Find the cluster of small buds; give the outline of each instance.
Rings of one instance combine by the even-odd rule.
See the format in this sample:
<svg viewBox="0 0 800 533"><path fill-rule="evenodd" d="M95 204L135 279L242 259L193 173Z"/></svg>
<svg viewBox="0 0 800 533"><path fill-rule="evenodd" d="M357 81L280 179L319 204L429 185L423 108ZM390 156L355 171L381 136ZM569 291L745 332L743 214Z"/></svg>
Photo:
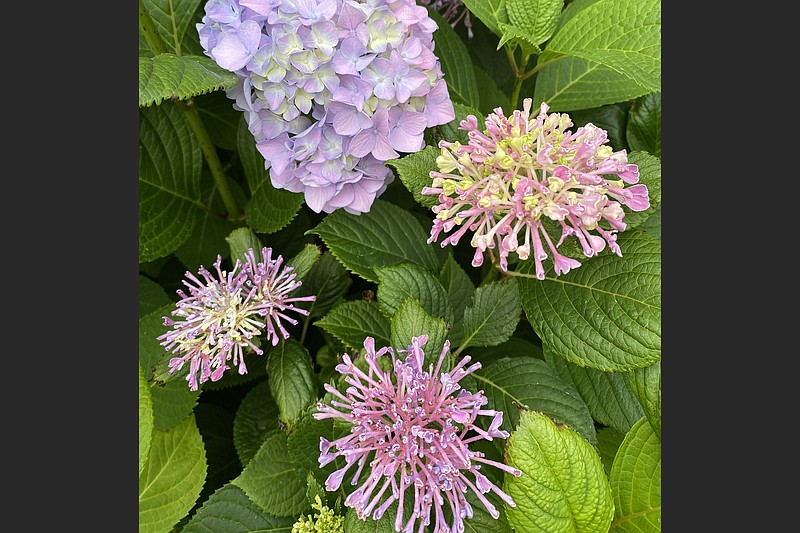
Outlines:
<svg viewBox="0 0 800 533"><path fill-rule="evenodd" d="M322 503L320 496L316 494L315 502L311 504L312 509L318 511L316 516L302 516L293 524L291 533L345 533L344 528L344 517L336 514L330 509Z"/></svg>
<svg viewBox="0 0 800 533"><path fill-rule="evenodd" d="M467 31L467 34L470 39L474 36L470 16L470 12L461 0L420 0L421 3L427 5L436 10L455 28L458 23L462 21Z"/></svg>
<svg viewBox="0 0 800 533"><path fill-rule="evenodd" d="M367 373L358 368L346 353L336 368L349 386L343 394L329 383L324 388L338 399L317 405L316 419L338 418L352 424L350 434L333 441L320 437L320 467L342 456L346 465L330 474L325 484L327 491L337 491L349 469L358 465L350 484L357 485L362 471L368 465L369 472L362 484L345 498L345 505L353 508L360 519L380 519L393 502L399 502L394 524L395 530L411 533L418 522L419 533L435 519L433 533L464 532L464 519L473 518L473 511L464 494L471 490L496 520L500 511L483 495L491 490L510 506L515 506L514 501L479 470L485 464L517 476L522 475L520 470L486 458L482 452L471 451L467 445L479 440L506 439L510 434L501 428L504 413L482 407L489 402L482 390L476 393L462 389L458 382L482 366L477 362L467 367L471 357L465 355L447 372L441 372L444 360L449 351L449 340L445 343L435 367L432 363L425 370L423 346L429 341L427 335L412 338L411 345L397 352L405 358L396 357L392 347L384 347L376 351L373 337L367 337L364 344ZM378 358L387 354L391 357L391 370L382 370ZM492 417L486 430L474 423L479 416ZM443 509L446 504L452 511L452 524L447 524ZM406 507L413 509L409 519L403 520Z"/></svg>
<svg viewBox="0 0 800 533"><path fill-rule="evenodd" d="M283 256L273 259L271 248L264 247L258 261L252 248L247 251L244 265L238 259L230 273L221 269L222 258L219 254L214 264L216 276L202 265L198 269L199 278L187 270L183 283L188 289L188 295L180 288L177 292L180 298L171 314L179 320L164 316L164 325L172 328L157 338L168 351L180 355L169 360L169 374L178 371L188 362L190 366L186 378L192 391L197 389L205 380L218 381L229 367L227 363L231 361L241 375L247 372L244 356L244 349L250 349L260 356L264 351L254 343L254 339L266 331L266 341L274 345L290 336L282 321L296 325L298 321L285 313L290 311L303 315L310 314L307 310L295 307L294 302L315 300L317 296L288 297L302 282L297 279L292 267L282 267Z"/></svg>
<svg viewBox="0 0 800 533"><path fill-rule="evenodd" d="M650 206L647 186L639 183L638 165L628 163L626 150L615 151L606 144L608 132L590 123L571 132L572 122L568 114L548 113L549 105L542 103L538 117L530 117L531 99L526 98L521 111L516 109L508 119L498 107L485 119L485 129L480 130L475 116L470 115L460 123L460 129L468 132L468 145L440 140L441 155L436 160L439 171L431 171L432 186L423 188L422 194L437 195L440 203L431 209L437 214L427 243L435 242L442 231L448 233L459 227L441 242L441 246L455 245L467 231L474 232L470 243L475 249L472 266L481 266L485 250L498 250L500 270L507 271L509 253L515 252L521 261L533 256L537 278L544 279L545 273L542 261L552 252L555 274L560 275L580 266L580 262L556 251L566 237L576 236L586 257L593 257L607 247L621 257L622 253L616 241L617 233L625 230L623 204L633 211L644 211ZM561 235L555 243L544 224L546 219L561 227Z"/></svg>
<svg viewBox="0 0 800 533"><path fill-rule="evenodd" d="M384 162L424 148L424 129L452 121L455 115L438 58L434 54L433 32L438 28L425 9L413 0L208 0L201 23L196 24L204 52L223 68L237 74L238 84L226 92L236 109L243 111L275 188L304 193L306 203L313 211L329 213L341 207L354 215L367 211L395 176Z"/></svg>

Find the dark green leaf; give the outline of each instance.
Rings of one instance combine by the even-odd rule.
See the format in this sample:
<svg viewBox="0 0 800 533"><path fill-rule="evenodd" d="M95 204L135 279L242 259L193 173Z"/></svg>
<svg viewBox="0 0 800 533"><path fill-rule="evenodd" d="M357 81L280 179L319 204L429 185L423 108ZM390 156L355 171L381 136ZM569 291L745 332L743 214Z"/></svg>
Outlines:
<svg viewBox="0 0 800 533"><path fill-rule="evenodd" d="M307 244L300 252L286 262L286 269L291 268L295 275L295 279L302 281L312 268L318 261L320 259L321 253L319 246L312 244Z"/></svg>
<svg viewBox="0 0 800 533"><path fill-rule="evenodd" d="M146 276L138 275L138 282L139 318L164 306L172 303L172 300L168 294L161 285Z"/></svg>
<svg viewBox="0 0 800 533"><path fill-rule="evenodd" d="M660 360L652 365L646 367L633 370L627 376L629 380L633 391L639 401L650 424L657 435L661 439L661 375Z"/></svg>
<svg viewBox="0 0 800 533"><path fill-rule="evenodd" d="M377 295L378 306L385 317L390 318L408 297L416 299L430 316L442 319L447 324L453 323L453 313L448 300L447 294L439 281L431 272L413 264L401 264L392 266L374 268L379 280Z"/></svg>
<svg viewBox="0 0 800 533"><path fill-rule="evenodd" d="M297 341L290 338L279 343L269 352L268 371L268 376L271 393L279 409L281 420L291 427L297 420L305 409L317 399L317 383L314 376L313 363L307 349Z"/></svg>
<svg viewBox="0 0 800 533"><path fill-rule="evenodd" d="M231 264L235 264L237 260L242 263L246 263L246 254L248 250L253 249L256 261L261 261L262 255L263 244L257 234L248 227L240 227L232 231L225 239L229 245L230 251Z"/></svg>
<svg viewBox="0 0 800 533"><path fill-rule="evenodd" d="M314 323L340 340L354 350L362 350L365 337L370 336L375 339L376 345L384 346L391 345L390 336L391 332L389 320L381 314L376 303L362 300L343 302L335 306L322 318Z"/></svg>
<svg viewBox="0 0 800 533"><path fill-rule="evenodd" d="M661 157L661 136L662 132L661 111L661 92L656 92L645 95L634 102L630 111L630 116L627 127L627 140L632 150L648 152L659 158Z"/></svg>
<svg viewBox="0 0 800 533"><path fill-rule="evenodd" d="M513 278L505 281L495 281L478 287L464 313L464 338L459 346L458 353L468 346L495 346L509 339L516 329L522 311L516 282Z"/></svg>
<svg viewBox="0 0 800 533"><path fill-rule="evenodd" d="M181 533L251 533L255 532L270 533L291 532L295 519L291 517L278 517L269 515L247 497L244 491L232 483L228 483L216 491L197 511L189 522L181 529Z"/></svg>
<svg viewBox="0 0 800 533"><path fill-rule="evenodd" d="M312 302L297 302L297 307L309 310L310 314L306 320L324 316L340 298L346 294L352 283L352 279L347 271L330 252L326 251L321 256L319 260L311 269L303 281L303 285L296 290L295 296L301 296L316 295L316 300Z"/></svg>
<svg viewBox="0 0 800 533"><path fill-rule="evenodd" d="M661 160L658 158L646 152L631 152L628 157L629 163L638 165L640 175L639 183L644 184L648 189L648 195L650 202L650 207L644 211L638 212L634 212L627 208L625 210L624 222L628 225L628 229L640 226L652 216L660 206L661 202Z"/></svg>
<svg viewBox="0 0 800 533"><path fill-rule="evenodd" d="M237 142L238 130L242 117L242 111L238 110L233 107L234 100L228 97L224 91L216 91L205 95L199 96L194 99L194 103L205 125L210 138L215 146L224 150L237 151Z"/></svg>
<svg viewBox="0 0 800 533"><path fill-rule="evenodd" d="M478 88L475 79L471 60L465 44L447 21L435 9L429 9L429 16L438 24L438 29L434 31L433 36L436 54L440 62L449 94L451 98L467 105L477 108L479 104Z"/></svg>
<svg viewBox="0 0 800 533"><path fill-rule="evenodd" d="M272 397L267 380L252 387L242 400L236 412L233 427L233 438L236 451L242 465L246 466L269 435L274 432L279 430L279 414L277 405Z"/></svg>
<svg viewBox="0 0 800 533"><path fill-rule="evenodd" d="M608 136L608 144L615 150L620 150L628 148L626 137L626 129L628 118L628 110L631 106L627 103L620 104L612 104L589 109L580 110L576 110L569 113L574 125L573 131L579 127L591 123L605 130Z"/></svg>
<svg viewBox="0 0 800 533"><path fill-rule="evenodd" d="M620 445L626 434L610 427L606 427L597 430L598 448L606 475L610 475L613 462Z"/></svg>
<svg viewBox="0 0 800 533"><path fill-rule="evenodd" d="M459 346L463 337L464 326L463 321L464 311L469 304L475 291L475 287L469 277L460 265L456 261L450 252L439 275L439 280L446 292L453 311L453 322L448 335L455 347Z"/></svg>
<svg viewBox="0 0 800 533"><path fill-rule="evenodd" d="M425 354L424 365L426 369L431 362L435 365L439 358L445 342L447 333L445 322L439 318L430 316L423 308L417 300L409 298L401 305L391 318L391 345L395 350L404 349L411 345L412 338L428 334L428 341L423 349ZM451 367L447 357L443 365L443 372Z"/></svg>
<svg viewBox="0 0 800 533"><path fill-rule="evenodd" d="M431 146L426 146L423 150L400 158L387 161L388 165L396 168L401 182L419 204L428 209L438 204L437 195L423 195L421 192L423 188L431 185L432 181L429 174L432 171L437 171L436 159L440 153L441 149Z"/></svg>

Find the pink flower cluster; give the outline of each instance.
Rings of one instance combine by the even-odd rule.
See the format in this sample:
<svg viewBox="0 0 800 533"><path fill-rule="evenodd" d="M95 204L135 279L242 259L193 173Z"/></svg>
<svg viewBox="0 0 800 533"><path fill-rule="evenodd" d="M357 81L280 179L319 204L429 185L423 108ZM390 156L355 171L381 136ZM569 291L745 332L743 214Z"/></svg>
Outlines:
<svg viewBox="0 0 800 533"><path fill-rule="evenodd" d="M520 477L521 470L485 458L483 453L469 450L469 444L482 439L507 438L509 432L499 429L503 420L503 412L482 408L488 401L482 390L476 393L462 389L457 382L482 366L477 362L465 368L471 357L465 356L448 372L441 372L443 362L449 350L449 340L445 344L436 364L424 369L424 347L428 340L427 334L412 339L411 345L397 352L406 358L396 358L392 347L384 347L376 351L373 337L367 337L364 343L367 372L362 371L346 353L336 368L349 386L344 395L329 383L324 388L338 399L317 405L316 419L337 418L353 424L350 434L332 442L321 437L319 463L322 467L341 456L347 464L327 477L325 485L328 491L337 491L351 467L357 466L350 484L356 485L366 465L369 472L359 487L347 496L344 503L355 510L359 519L380 519L392 503L399 502L394 524L396 531L410 533L418 522L419 533L435 519L434 533L464 531L464 518L473 518L473 509L464 496L468 490L473 492L494 518L499 518L499 510L483 495L491 490L510 506L515 506L513 500L480 471L483 465L488 465ZM387 354L391 357L391 370L382 370L377 358ZM486 431L474 423L479 416L492 417ZM452 512L452 524L448 525L443 510L446 503ZM412 508L409 520L404 521L404 509Z"/></svg>
<svg viewBox="0 0 800 533"><path fill-rule="evenodd" d="M424 148L423 133L426 128L452 121L456 117L438 59L434 54L432 35L437 26L424 9L412 0L208 0L202 22L197 24L201 44L207 55L223 68L236 73L240 82L227 92L236 109L243 111L275 188L304 193L306 204L316 212L331 212L341 207L353 214L365 212L395 177L384 162Z"/></svg>
<svg viewBox="0 0 800 533"><path fill-rule="evenodd" d="M543 262L552 253L555 274L560 275L580 266L581 262L559 253L557 249L568 236L577 237L585 257L595 256L607 246L617 255L622 256L616 234L625 230L623 204L634 212L649 208L648 188L639 183L638 165L629 164L625 150L615 151L607 144L607 131L589 123L573 132L569 129L573 124L568 114L548 113L549 105L542 103L538 117L530 117L531 99L524 99L522 111L516 110L507 118L499 107L486 117L484 130L479 129L476 116L470 115L460 123L460 129L468 132L468 145L440 140L441 155L436 160L439 171L431 171L432 186L423 188L422 194L437 195L440 203L431 209L437 214L427 243L435 242L442 231L449 233L440 246L455 245L467 231L473 232L470 243L475 249L472 265L477 267L483 263L483 252L497 250L501 270L507 271L509 254L514 251L521 261L533 257L538 279L545 277ZM548 232L548 225L561 231L556 243Z"/></svg>
<svg viewBox="0 0 800 533"><path fill-rule="evenodd" d="M244 266L238 259L230 273L221 269L222 256L218 256L214 264L216 277L202 265L198 272L202 280L187 271L183 284L189 289L189 295L180 289L176 292L181 297L171 314L180 320L164 317L164 325L172 328L157 338L168 351L180 355L169 360L170 374L180 370L187 361L191 366L186 378L192 391L198 389L198 373L200 383L219 380L228 368L228 360L238 367L239 374L245 374L247 370L243 357L245 349L251 349L260 356L264 352L252 341L266 329L266 340L274 346L279 342L279 336L285 339L290 336L281 320L297 325L297 320L285 314L288 310L307 316L309 311L294 306L293 301L315 301L317 296L287 297L303 283L297 279L292 267L282 267L282 255L272 260L272 249L264 247L261 261L257 261L253 249L249 249Z"/></svg>

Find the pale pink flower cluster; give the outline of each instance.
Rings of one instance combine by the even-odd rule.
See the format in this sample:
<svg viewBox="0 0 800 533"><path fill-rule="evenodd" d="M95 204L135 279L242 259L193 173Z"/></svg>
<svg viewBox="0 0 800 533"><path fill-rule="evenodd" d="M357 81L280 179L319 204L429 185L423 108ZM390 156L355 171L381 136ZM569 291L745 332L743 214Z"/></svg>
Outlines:
<svg viewBox="0 0 800 533"><path fill-rule="evenodd" d="M491 490L510 506L515 506L513 500L480 471L483 464L495 467L516 476L522 475L520 470L485 458L483 453L469 450L469 444L482 439L508 438L508 432L500 429L503 419L503 412L482 408L488 401L482 390L474 393L460 388L459 381L482 366L477 362L466 368L471 358L465 355L447 372L442 372L442 365L449 350L449 340L445 343L435 367L432 363L425 369L423 347L428 341L427 335L412 338L411 346L397 351L405 358L397 358L392 347L384 347L376 351L373 337L367 337L364 343L367 371L362 371L346 353L336 368L348 386L344 394L328 383L324 388L336 398L328 404L319 403L315 419L337 418L352 424L351 433L333 442L320 437L320 467L341 456L346 464L328 477L325 486L328 491L337 491L351 467L357 468L349 483L357 485L366 466L368 472L358 488L345 499L345 505L355 509L358 517L379 520L394 501L399 502L394 524L395 531L411 533L417 524L419 533L435 519L434 532L464 532L464 519L473 518L473 510L464 495L471 490L494 518L499 518L499 510L483 495ZM377 358L388 354L391 358L391 369L383 370ZM481 416L492 418L485 431L474 422ZM446 504L452 512L452 523L448 525L443 510ZM411 507L410 519L404 521L404 511Z"/></svg>
<svg viewBox="0 0 800 533"><path fill-rule="evenodd" d="M436 161L439 171L431 171L432 186L423 188L422 194L437 195L440 203L431 209L437 214L427 243L435 242L441 232L450 233L441 243L442 247L456 244L467 231L472 232L471 244L475 249L472 266L481 266L486 250L498 252L500 270L507 271L509 254L515 252L520 260L534 259L537 278L544 279L543 261L552 253L555 275L563 274L581 265L579 261L559 253L557 249L568 236L577 237L585 257L595 256L607 247L621 257L616 234L625 230L623 205L634 211L646 210L650 205L647 186L639 183L638 165L628 163L626 150L615 151L606 144L608 132L590 123L571 132L572 122L568 114L547 113L549 106L542 102L538 116L530 117L531 100L524 99L523 109L514 111L511 117L505 117L501 108L497 108L485 119L485 129L479 129L476 116L470 115L460 123L460 129L468 132L468 144L440 141L441 154ZM546 223L561 230L557 240L550 235Z"/></svg>
<svg viewBox="0 0 800 533"><path fill-rule="evenodd" d="M260 355L264 352L252 341L266 329L266 340L274 345L290 336L281 321L297 324L297 320L287 315L288 311L308 316L309 311L294 306L294 302L315 300L317 296L291 297L287 296L302 284L296 277L292 267L282 267L283 256L273 259L271 248L264 247L260 262L251 247L247 253L244 265L238 260L230 272L222 271L220 254L214 264L216 277L202 265L198 269L199 278L187 271L183 284L189 289L189 295L179 288L177 292L180 298L171 314L180 320L164 317L164 325L172 328L157 338L168 351L180 355L169 360L170 375L179 370L189 361L190 369L186 378L192 391L198 389L198 372L200 385L207 380L218 381L229 367L227 362L232 360L240 375L247 372L243 355L246 348Z"/></svg>

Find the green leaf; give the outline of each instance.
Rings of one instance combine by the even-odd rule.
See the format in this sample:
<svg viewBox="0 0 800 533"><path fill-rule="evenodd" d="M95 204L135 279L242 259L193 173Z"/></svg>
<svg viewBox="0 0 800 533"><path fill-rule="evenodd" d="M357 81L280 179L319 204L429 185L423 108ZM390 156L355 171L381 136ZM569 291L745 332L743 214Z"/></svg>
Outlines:
<svg viewBox="0 0 800 533"><path fill-rule="evenodd" d="M661 377L660 360L652 365L646 367L633 370L627 376L633 391L641 405L647 418L656 434L661 438Z"/></svg>
<svg viewBox="0 0 800 533"><path fill-rule="evenodd" d="M528 32L513 25L503 23L499 23L499 27L504 32L498 43L497 49L499 50L503 45L510 44L512 50L519 46L522 48L522 54L527 55L538 55L541 51L538 45L534 42L534 38Z"/></svg>
<svg viewBox="0 0 800 533"><path fill-rule="evenodd" d="M510 339L494 347L470 347L466 352L485 366L493 362L503 358L514 357L532 357L537 359L544 360L542 348L528 340L512 336Z"/></svg>
<svg viewBox="0 0 800 533"><path fill-rule="evenodd" d="M257 261L261 260L262 256L263 243L255 232L248 227L241 227L233 230L225 239L229 245L230 249L231 264L235 264L238 259L242 264L246 262L246 254L252 247Z"/></svg>
<svg viewBox="0 0 800 533"><path fill-rule="evenodd" d="M489 401L488 406L504 413L502 428L510 432L516 427L520 419L520 410L528 409L542 412L577 431L592 444L596 444L596 434L593 421L586 405L576 390L569 384L563 381L544 361L527 356L499 360L471 374L478 387L482 389Z"/></svg>
<svg viewBox="0 0 800 533"><path fill-rule="evenodd" d="M194 41L198 41L198 34L194 22L194 16L202 0L143 0L144 5L153 20L158 32L169 51L177 55L183 55L183 45L189 36Z"/></svg>
<svg viewBox="0 0 800 533"><path fill-rule="evenodd" d="M424 207L431 208L439 203L436 195L425 195L421 194L423 187L430 186L432 182L429 173L438 170L436 159L442 150L433 146L426 146L423 150L395 159L385 162L396 169L400 180L416 201Z"/></svg>
<svg viewBox="0 0 800 533"><path fill-rule="evenodd" d="M196 273L200 265L212 265L219 252L228 249L226 238L236 227L233 222L222 218L213 213L206 212L201 215L200 219L195 225L192 235L174 252L176 257L191 271ZM208 194L217 194L215 187ZM223 206L220 211L225 211ZM206 194L209 199L209 204L211 198Z"/></svg>
<svg viewBox="0 0 800 533"><path fill-rule="evenodd" d="M537 73L533 97L534 108L544 101L550 106L549 112L562 112L592 108L627 101L651 92L635 81L600 63L577 57L563 56L545 66ZM540 58L539 64L543 64Z"/></svg>
<svg viewBox="0 0 800 533"><path fill-rule="evenodd" d="M377 346L387 346L391 344L390 335L391 337L390 321L379 311L377 303L364 300L344 301L335 306L322 318L313 323L332 335L354 350L362 350L365 337L370 336L374 338Z"/></svg>
<svg viewBox="0 0 800 533"><path fill-rule="evenodd" d="M321 251L318 245L312 244L307 244L300 252L286 262L286 268L291 268L295 275L295 279L302 281L310 271L314 265L316 265L321 255Z"/></svg>
<svg viewBox="0 0 800 533"><path fill-rule="evenodd" d="M391 345L395 350L404 349L411 345L412 338L428 334L428 341L423 349L425 354L424 363L426 369L431 362L435 364L438 360L444 345L447 333L445 322L439 318L430 316L416 299L408 298L397 310L391 318ZM443 371L449 368L447 360L443 364Z"/></svg>
<svg viewBox="0 0 800 533"><path fill-rule="evenodd" d="M256 532L269 533L290 532L295 521L293 517L278 517L269 515L248 498L244 491L231 483L227 483L209 497L180 531L182 533L249 533Z"/></svg>
<svg viewBox="0 0 800 533"><path fill-rule="evenodd" d="M279 409L281 419L285 424L292 426L306 408L317 399L317 384L314 374L313 362L307 349L302 344L291 338L281 342L269 352L268 376L271 393Z"/></svg>
<svg viewBox="0 0 800 533"><path fill-rule="evenodd" d="M654 155L659 158L661 157L661 137L662 133L661 110L661 92L656 92L645 95L634 102L631 108L626 134L628 143L632 150L643 151Z"/></svg>
<svg viewBox="0 0 800 533"><path fill-rule="evenodd" d="M140 274L138 277L138 284L139 318L159 308L172 303L172 300L162 286L148 277Z"/></svg>
<svg viewBox="0 0 800 533"><path fill-rule="evenodd" d="M268 172L265 167L265 160L256 147L256 143L252 133L248 130L246 121L243 117L239 123L237 142L238 150L247 182L251 191L251 197L245 206L245 216L248 224L255 232L271 234L287 226L296 216L303 202L303 194L275 188L272 184Z"/></svg>
<svg viewBox="0 0 800 533"><path fill-rule="evenodd" d="M450 97L472 107L478 107L479 103L478 89L472 68L472 62L465 44L452 27L439 12L432 8L428 8L429 15L439 27L433 33L433 38L435 45L436 55L441 63L441 67Z"/></svg>
<svg viewBox="0 0 800 533"><path fill-rule="evenodd" d="M305 320L323 316L345 295L352 284L352 279L347 271L330 252L326 251L321 256L319 260L312 268L303 281L303 285L296 290L295 297L316 295L316 300L312 302L297 302L296 306L307 310L311 313Z"/></svg>
<svg viewBox="0 0 800 533"><path fill-rule="evenodd" d="M553 34L560 17L563 6L565 0L506 0L506 9L510 23L520 29L525 31L534 45L539 45L548 40Z"/></svg>
<svg viewBox="0 0 800 533"><path fill-rule="evenodd" d="M237 80L236 75L221 68L211 58L200 56L183 56L179 57L170 53L163 53L151 58L139 57L139 107L157 106L166 100L186 100L196 96L219 90L224 90L236 84Z"/></svg>
<svg viewBox="0 0 800 533"><path fill-rule="evenodd" d="M499 23L509 23L508 15L506 9L506 0L461 0L464 4L473 15L486 25L486 27L499 37L504 33L500 30Z"/></svg>
<svg viewBox="0 0 800 533"><path fill-rule="evenodd" d="M549 42L545 51L540 57L540 63L547 63L562 55L578 57L607 67L643 87L648 92L661 91L661 6L659 0L631 0L623 2L616 0L599 0L576 14L558 30Z"/></svg>
<svg viewBox="0 0 800 533"><path fill-rule="evenodd" d="M183 113L174 105L139 109L139 263L147 262L170 254L190 237L201 215L200 204L201 195L202 155L198 141L191 131Z"/></svg>
<svg viewBox="0 0 800 533"><path fill-rule="evenodd" d="M214 491L226 483L241 472L242 466L239 460L234 446L232 429L233 429L234 416L231 410L215 403L207 402L199 402L194 411L195 419L203 440L207 461L207 473L206 480L200 495L199 500L205 500L212 495Z"/></svg>
<svg viewBox="0 0 800 533"><path fill-rule="evenodd" d="M606 475L610 474L612 464L620 445L625 437L625 433L610 427L605 427L597 430L598 448Z"/></svg>
<svg viewBox="0 0 800 533"><path fill-rule="evenodd" d="M190 390L187 383L184 379L176 379L169 381L162 385L154 382L153 377L153 368L162 361L165 365L170 356L156 338L167 331L167 327L163 325L163 317L168 316L175 308L174 304L170 304L146 315L139 320L139 361L143 369L145 377L150 384L153 404L154 424L155 429L163 430L173 427L190 415L195 407L202 387L195 391ZM182 375L186 374L186 364Z"/></svg>
<svg viewBox="0 0 800 533"><path fill-rule="evenodd" d="M495 346L509 339L514 332L519 322L522 309L519 298L516 280L512 279L492 282L478 287L475 291L470 305L466 307L464 314L464 338L459 346L458 353L468 346Z"/></svg>
<svg viewBox="0 0 800 533"><path fill-rule="evenodd" d="M609 476L615 509L613 522L609 531L613 533L661 533L661 442L644 416L626 435L617 453Z"/></svg>
<svg viewBox="0 0 800 533"><path fill-rule="evenodd" d="M480 104L478 109L484 114L492 113L495 108L499 107L503 108L509 105L510 95L505 94L499 87L495 79L488 74L483 68L474 65L473 67L476 80L478 87ZM482 123L480 117L478 123Z"/></svg>
<svg viewBox="0 0 800 533"><path fill-rule="evenodd" d="M371 515L362 519L358 518L355 509L348 507L345 514L344 529L345 533L395 533L394 525L398 504L395 500L388 508L380 520L376 520L372 519ZM411 509L413 505L408 505L406 509Z"/></svg>
<svg viewBox="0 0 800 533"><path fill-rule="evenodd" d="M138 447L139 453L139 474L141 474L146 462L151 445L154 426L153 403L150 386L145 377L141 364L139 364L138 403L138 433L139 443Z"/></svg>
<svg viewBox="0 0 800 533"><path fill-rule="evenodd" d="M491 502L501 515L496 519L492 516L476 495L474 491L469 490L465 495L466 499L473 509L473 518L464 518L464 533L513 533L513 530L509 524L505 511L506 507L501 499L494 492L488 492L482 496ZM489 478L490 472L482 468L481 472ZM446 515L451 516L451 512ZM497 485L501 484L498 480ZM448 507L447 511L451 511Z"/></svg>
<svg viewBox="0 0 800 533"><path fill-rule="evenodd" d="M449 304L447 294L439 281L431 272L413 264L400 264L392 266L374 268L379 280L377 295L377 299L380 311L388 318L392 316L403 302L409 297L416 299L430 316L442 319L447 324L453 324L453 312Z"/></svg>
<svg viewBox="0 0 800 533"><path fill-rule="evenodd" d="M661 205L659 204L652 213L638 228L660 239L661 237Z"/></svg>
<svg viewBox="0 0 800 533"><path fill-rule="evenodd" d="M349 427L345 425L334 424L331 419L315 420L311 413L317 409L313 407L306 411L294 430L288 437L288 451L294 465L299 474L306 478L309 472L318 483L324 484L329 475L345 466L346 462L342 456L336 457L332 462L321 468L318 459L320 455L320 438L324 437L329 441L334 441L350 433ZM348 481L345 488L356 489Z"/></svg>
<svg viewBox="0 0 800 533"><path fill-rule="evenodd" d="M236 411L233 427L233 439L237 454L242 465L247 466L267 437L272 433L279 430L279 413L277 405L272 397L268 381L262 381L247 392Z"/></svg>
<svg viewBox="0 0 800 533"><path fill-rule="evenodd" d="M196 502L206 478L207 466L204 445L193 414L171 429L154 431L152 442L145 467L139 476L139 503L138 520L140 533L167 533L189 512Z"/></svg>
<svg viewBox="0 0 800 533"><path fill-rule="evenodd" d="M625 131L627 123L630 104L626 103L600 106L596 108L572 111L569 115L574 125L573 130L588 123L591 123L605 130L608 136L608 144L615 150L620 150L628 148Z"/></svg>
<svg viewBox="0 0 800 533"><path fill-rule="evenodd" d="M618 242L624 257L608 253L584 261L582 266L556 278L549 269L544 280L519 277L518 281L523 308L533 329L545 345L551 347L554 353L576 364L604 371L626 371L650 365L661 358L661 244L659 239L640 231L630 230L619 235ZM519 272L533 277L533 263L529 261L521 264Z"/></svg>
<svg viewBox="0 0 800 533"><path fill-rule="evenodd" d="M614 515L614 506L610 487L599 456L593 447L575 431L556 423L544 414L532 411L522 413L519 427L509 436L506 454L507 464L522 470L522 475L518 478L506 472L503 489L515 502L517 506L505 508L509 523L519 533L546 531L550 533L606 533Z"/></svg>
<svg viewBox="0 0 800 533"><path fill-rule="evenodd" d="M270 515L282 517L295 516L305 510L308 506L305 495L306 491L305 475L301 477L289 457L287 443L287 434L278 432L266 439L256 454L240 475L231 482L242 489L249 498Z"/></svg>
<svg viewBox="0 0 800 533"><path fill-rule="evenodd" d="M237 144L238 130L242 117L242 112L233 107L234 100L230 98L222 91L218 91L196 97L193 101L212 141L215 146L228 151L234 151L238 150Z"/></svg>
<svg viewBox="0 0 800 533"><path fill-rule="evenodd" d="M648 195L650 202L650 208L640 212L635 212L625 208L624 222L628 225L628 229L634 228L639 226L649 219L657 210L660 206L662 193L661 188L661 160L658 158L646 152L631 152L628 156L628 162L638 166L640 175L639 183L644 184L648 189Z"/></svg>
<svg viewBox="0 0 800 533"><path fill-rule="evenodd" d="M439 272L439 262L432 248L426 244L427 237L414 215L387 201L376 199L369 212L354 216L341 209L327 215L321 223L306 233L319 235L330 250L345 267L366 280L377 283L378 279L373 267L389 266L407 262L416 264L433 272Z"/></svg>
<svg viewBox="0 0 800 533"><path fill-rule="evenodd" d="M457 141L466 144L469 142L468 132L460 128L460 123L470 115L476 116L479 124L482 124L485 118L479 110L473 107L455 102L454 105L455 117L451 122L437 127L441 132L444 139L451 142ZM439 170L434 159L434 163L428 170L432 171ZM427 173L425 178L429 181L424 185L430 185L431 179ZM432 196L435 200L436 195L424 195L426 199ZM437 155L441 152L437 149L436 153ZM438 142L434 144L438 146Z"/></svg>
<svg viewBox="0 0 800 533"><path fill-rule="evenodd" d="M581 367L554 354L545 346L544 353L546 361L564 381L573 385L587 405L593 419L602 424L616 429L625 434L644 414L641 406L632 391L626 373L616 373L604 372L590 368Z"/></svg>
<svg viewBox="0 0 800 533"><path fill-rule="evenodd" d="M472 297L475 292L475 287L469 277L461 266L454 259L452 253L449 253L442 269L439 275L439 281L446 291L450 305L453 311L453 322L448 335L454 346L459 346L463 337L463 332L464 326L463 319L465 310L471 301Z"/></svg>
<svg viewBox="0 0 800 533"><path fill-rule="evenodd" d="M236 370L225 372L221 379L215 382L209 380L202 385L202 389L208 391L215 391L227 389L260 379L266 375L267 358L263 355L259 355L252 352L244 354L245 367L247 368L247 373L243 374L239 374ZM260 345L261 337L253 339L256 345Z"/></svg>

